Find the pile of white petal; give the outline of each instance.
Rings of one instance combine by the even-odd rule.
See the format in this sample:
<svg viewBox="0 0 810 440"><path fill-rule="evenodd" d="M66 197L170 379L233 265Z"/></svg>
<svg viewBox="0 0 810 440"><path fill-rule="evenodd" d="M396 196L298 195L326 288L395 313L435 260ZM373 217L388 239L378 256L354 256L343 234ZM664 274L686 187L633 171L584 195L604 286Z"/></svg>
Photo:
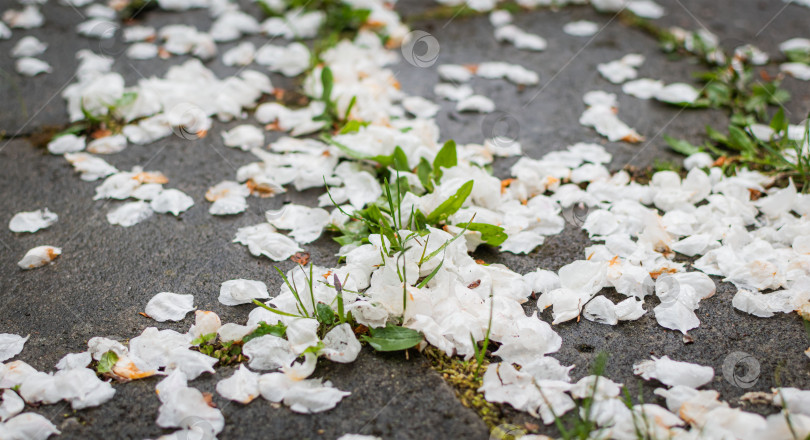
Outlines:
<svg viewBox="0 0 810 440"><path fill-rule="evenodd" d="M658 297L653 312L660 325L686 334L701 324L694 310L715 293L714 275L737 286L732 306L761 318L794 311L810 318L810 197L790 186L772 190L770 177L744 169L727 178L703 152L687 159L687 177L668 171L656 173L647 186L632 181L627 172L609 173L610 154L601 145L578 143L536 159L521 156L503 182L484 170L498 156L521 155L520 144L489 141L458 146L458 166L446 168L432 193L404 196L401 211L418 209L427 215L471 180L473 190L461 209L449 217L443 230L430 228L424 237L402 230L410 249L397 256L384 236L370 235L368 243L340 248L345 264L334 268L312 266L313 280L299 267L285 274L295 286L313 286L299 297L284 283L272 298L262 281L231 280L221 284L220 303L231 306L259 300L282 314L257 306L244 324L222 323L214 312L198 310L188 333L149 327L125 344L99 336L90 340L86 352L67 354L52 373L38 371L21 360L0 364L0 438L46 438L59 430L42 416L22 412L25 404L51 404L65 400L75 409L97 406L114 397L115 389L89 366L113 359L106 377L130 380L162 375L156 389L161 405L156 422L163 428L178 428L173 436L216 436L224 428L224 417L190 381L213 370L217 360L194 348L214 333L221 342L240 341L262 326L284 324L284 337L266 334L245 341L242 353L250 360L215 386L223 398L247 404L260 396L302 414L330 410L349 394L313 376L318 358L349 364L362 348L349 323L336 324L321 336L315 314L318 302L337 309L338 293L328 280L342 279L342 300L356 322L374 329L395 323L422 333L424 341L451 356L473 357L475 345L489 334L501 362L488 367L481 390L489 401L506 403L549 422L577 407L574 401L593 396L590 418L601 428L598 437L637 438L639 429L652 438L691 436L751 438L810 434L810 392L790 389L775 391L773 403L791 408L790 420L779 414L767 418L728 407L713 391L698 389L713 380L713 369L662 358L638 362L633 372L669 387L656 389L669 409L651 404L628 406L620 399L620 384L591 375L571 384L570 367L549 356L559 350L563 340L539 314L550 306L554 325L581 317L608 325L643 317L646 297ZM413 169L423 159L432 162L441 147L436 102L403 93L390 66L398 60L375 33L363 29L353 42L344 40L322 54L323 63L305 77L304 92L313 98L305 108L291 109L275 102L255 104L274 89L267 75L251 69L220 80L196 58L171 67L163 78L145 78L130 87L112 68L114 59L80 50L77 82L64 89L71 121L112 117L125 123L121 133L89 139L70 134L53 139L47 150L65 157L87 182L103 179L94 199L129 200L108 212L109 223L130 227L158 212L179 215L195 203L180 190L162 187L169 181L161 172L119 170L96 155L119 153L130 144L148 144L174 133L189 140L204 137L216 118L223 122L244 118L248 109L265 128L290 133L265 148L265 130L245 123L223 133L223 144L250 152L260 160L239 168L235 177L212 186L206 194L212 215L234 215L246 210L248 195L273 196L290 184L297 190L330 186L316 207L289 205L266 212L266 222L238 229L234 238L254 255L282 262L321 236L323 229L353 221L331 205L352 212L377 201L384 194L372 168L357 157L386 156L401 147ZM131 59L190 54L205 60L216 55L216 44L259 32L289 38L311 38L324 18L323 13L277 10L285 15L261 23L223 2L160 0L161 8L177 10L208 6L215 22L207 33L185 25L169 25L159 30L133 25L124 31ZM527 254L564 229L566 222L582 227L594 242L579 259L554 272L540 269L521 275L500 264L481 264L468 255L483 242L481 233L457 226L472 220L503 227L508 237L499 250ZM499 61L467 65L440 65L435 96L457 102L457 111L492 112L496 104L466 84L475 76L534 86L539 75L520 66ZM693 103L700 94L690 85L635 78L644 58L633 54L598 67L601 74L631 96L679 104ZM309 67L309 49L298 41L285 46L241 44L222 55L225 64L245 66L254 62L287 76L299 75ZM617 117L617 95L594 90L583 97L586 107L579 121L611 141L639 142L644 138ZM355 131L335 135L332 143L295 138L325 129L322 75L327 66L335 77L330 97L338 114L363 123ZM160 292L147 303L145 313L158 322L183 320L195 308L193 295ZM547 42L514 26L505 10L490 15L498 39L528 50L543 50ZM393 45L406 39L407 29L383 1L361 1L354 5L372 9L369 23L389 36ZM13 232L32 232L55 223L57 216L47 210L19 213L9 224ZM34 75L50 67L33 58L46 48L31 38L14 46L23 71ZM689 50L709 47L708 59L719 62L714 35L673 29ZM9 27L29 28L41 25L43 19L35 5L2 15ZM594 1L598 10L618 10L626 3L643 16L660 16L664 11L651 1ZM18 265L26 269L48 264L61 254L60 248L42 246L32 249ZM0 363L21 353L27 338L0 333ZM782 44L782 51L808 51L808 41L796 38ZM782 65L782 69L800 79L807 74L806 66ZM601 293L608 287L626 298L616 304ZM523 306L534 293L539 295L535 309L528 317ZM493 9L495 1L469 2L476 11ZM761 59L763 54L748 46L738 56ZM413 188L423 189L416 175L402 172ZM675 259L676 254L696 258L691 268ZM531 8L545 2L524 0L517 3Z"/></svg>

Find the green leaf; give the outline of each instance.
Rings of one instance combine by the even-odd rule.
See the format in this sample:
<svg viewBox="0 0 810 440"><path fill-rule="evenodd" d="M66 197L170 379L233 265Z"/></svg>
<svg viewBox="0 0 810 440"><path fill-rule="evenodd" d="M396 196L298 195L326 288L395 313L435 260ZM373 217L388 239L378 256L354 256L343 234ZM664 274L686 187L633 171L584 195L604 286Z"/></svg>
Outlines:
<svg viewBox="0 0 810 440"><path fill-rule="evenodd" d="M404 171L408 171L407 164L407 157L402 149L398 147L392 155L384 155L370 156L353 149L329 137L322 137L325 141L335 146L349 156L358 160L365 160L375 162L382 167L388 167L394 165L396 160L401 165L404 159L405 166ZM350 121L344 129L345 130L354 121ZM359 123L362 124L368 125L367 123Z"/></svg>
<svg viewBox="0 0 810 440"><path fill-rule="evenodd" d="M433 161L433 168L434 178L437 180L441 178L442 174L441 167L450 168L457 165L457 156L456 145L453 140L448 140L439 151Z"/></svg>
<svg viewBox="0 0 810 440"><path fill-rule="evenodd" d="M790 50L784 52L785 55L790 62L796 62L806 64L810 64L810 50L802 49L796 49Z"/></svg>
<svg viewBox="0 0 810 440"><path fill-rule="evenodd" d="M245 336L242 340L242 342L247 342L253 339L266 335L271 335L276 336L283 339L286 335L286 326L284 323L280 322L274 325L267 324L265 321L260 321L258 328L251 333Z"/></svg>
<svg viewBox="0 0 810 440"><path fill-rule="evenodd" d="M421 211L417 210L413 214L414 229L421 232L427 230L427 220L425 215Z"/></svg>
<svg viewBox="0 0 810 440"><path fill-rule="evenodd" d="M394 169L398 171L410 171L408 164L408 159L404 151L398 145L394 151L391 158Z"/></svg>
<svg viewBox="0 0 810 440"><path fill-rule="evenodd" d="M738 149L741 151L753 153L755 149L755 144L743 130L733 125L729 127L729 136L728 140L731 147Z"/></svg>
<svg viewBox="0 0 810 440"><path fill-rule="evenodd" d="M419 288L423 288L431 279L435 277L435 276L443 265L444 259L442 259L442 260L432 272L419 283L416 287Z"/></svg>
<svg viewBox="0 0 810 440"><path fill-rule="evenodd" d="M316 306L316 314L318 322L319 322L328 326L332 325L334 323L335 315L334 311L332 310L330 306L320 301Z"/></svg>
<svg viewBox="0 0 810 440"><path fill-rule="evenodd" d="M83 100L80 104L81 110L83 114L84 119L93 124L98 123L103 121L84 107L84 103Z"/></svg>
<svg viewBox="0 0 810 440"><path fill-rule="evenodd" d="M670 137L671 136L663 135L664 139L671 149L678 153L683 155L688 156L695 153L700 151L700 148L696 146L685 140L678 139Z"/></svg>
<svg viewBox="0 0 810 440"><path fill-rule="evenodd" d="M743 108L748 112L760 113L764 109L766 108L769 99L768 95L760 94L758 95L754 95L748 98L745 102Z"/></svg>
<svg viewBox="0 0 810 440"><path fill-rule="evenodd" d="M60 132L57 133L53 136L52 141L60 137L71 134L77 135L85 130L89 128L87 124L81 123L77 123Z"/></svg>
<svg viewBox="0 0 810 440"><path fill-rule="evenodd" d="M315 312L316 305L314 295L314 291L313 287L314 279L313 270L314 264L310 263L309 270L309 277L306 277L306 273L304 272L305 276L307 279L308 286L310 291L311 303L313 307L313 311ZM299 265L303 273L304 268Z"/></svg>
<svg viewBox="0 0 810 440"><path fill-rule="evenodd" d="M704 149L709 152L713 155L717 157L724 156L725 152L716 146L716 145L709 141L706 141L703 146Z"/></svg>
<svg viewBox="0 0 810 440"><path fill-rule="evenodd" d="M736 112L730 116L730 123L737 126L742 127L746 127L753 124L757 123L757 119L751 114L747 114L740 112Z"/></svg>
<svg viewBox="0 0 810 440"><path fill-rule="evenodd" d="M421 183L425 189L429 192L433 191L434 187L431 176L433 169L430 163L423 157L420 161L416 169L416 173Z"/></svg>
<svg viewBox="0 0 810 440"><path fill-rule="evenodd" d="M459 188L459 190L452 196L442 203L427 216L426 220L428 224L435 225L447 219L451 215L458 211L469 196L473 188L474 182L473 180L469 180Z"/></svg>
<svg viewBox="0 0 810 440"><path fill-rule="evenodd" d="M120 108L128 105L134 102L137 98L138 94L135 92L129 91L131 92L126 92L113 104L113 108Z"/></svg>
<svg viewBox="0 0 810 440"><path fill-rule="evenodd" d="M663 135L665 142L675 151L683 155L688 156L700 152L701 148L692 144L688 141L674 138L667 135Z"/></svg>
<svg viewBox="0 0 810 440"><path fill-rule="evenodd" d="M319 341L318 343L309 347L302 352L301 352L299 356L303 356L308 353L312 353L316 355L318 355L320 351L324 349L325 345L323 341Z"/></svg>
<svg viewBox="0 0 810 440"><path fill-rule="evenodd" d="M728 145L729 141L727 137L723 134L710 126L706 125L706 131L709 138L716 142L726 145Z"/></svg>
<svg viewBox="0 0 810 440"><path fill-rule="evenodd" d="M398 351L407 349L415 346L423 340L422 336L418 331L398 326L393 325L389 323L385 328L369 328L370 337L365 335L361 337L362 340L369 343L376 351Z"/></svg>
<svg viewBox="0 0 810 440"><path fill-rule="evenodd" d="M111 350L103 354L100 359L96 368L98 373L107 373L111 372L113 367L118 361L118 356L115 352Z"/></svg>
<svg viewBox="0 0 810 440"><path fill-rule="evenodd" d="M786 102L790 100L791 96L789 92L785 89L780 88L774 86L774 88L769 95L770 99L769 98L769 103L775 105L781 105Z"/></svg>
<svg viewBox="0 0 810 440"><path fill-rule="evenodd" d="M357 98L355 94L352 98L344 114L343 119L344 121L349 119L350 114L352 109L356 103Z"/></svg>
<svg viewBox="0 0 810 440"><path fill-rule="evenodd" d="M324 67L322 71L321 78L323 88L321 100L327 103L331 102L331 95L333 87L333 75L331 69L328 67Z"/></svg>
<svg viewBox="0 0 810 440"><path fill-rule="evenodd" d="M777 133L781 133L787 130L789 122L785 115L783 107L780 107L770 122L770 127Z"/></svg>
<svg viewBox="0 0 810 440"><path fill-rule="evenodd" d="M715 82L711 82L705 87L704 94L711 105L717 107L729 105L732 100L732 93L730 87L726 84Z"/></svg>
<svg viewBox="0 0 810 440"><path fill-rule="evenodd" d="M468 230L481 232L482 236L481 239L485 241L488 245L495 246L501 245L509 236L504 232L504 228L499 226L483 223L472 222L474 223L464 223L456 224L456 226L469 229Z"/></svg>
<svg viewBox="0 0 810 440"><path fill-rule="evenodd" d="M344 134L358 132L360 128L370 124L367 122L355 120L349 120L340 131L340 134Z"/></svg>
<svg viewBox="0 0 810 440"><path fill-rule="evenodd" d="M217 335L216 331L212 333L206 334L192 340L191 345L196 346L198 346L210 341L215 340L217 336Z"/></svg>
<svg viewBox="0 0 810 440"><path fill-rule="evenodd" d="M303 318L305 316L288 313L271 307L259 301L254 299L253 302L257 305L273 313L283 316L298 318ZM309 317L308 313L305 317Z"/></svg>

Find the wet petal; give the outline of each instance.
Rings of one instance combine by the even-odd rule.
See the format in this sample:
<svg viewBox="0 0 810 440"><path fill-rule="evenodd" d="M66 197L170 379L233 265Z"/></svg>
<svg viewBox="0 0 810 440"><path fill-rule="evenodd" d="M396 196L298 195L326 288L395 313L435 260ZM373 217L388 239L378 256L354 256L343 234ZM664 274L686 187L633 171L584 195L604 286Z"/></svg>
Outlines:
<svg viewBox="0 0 810 440"><path fill-rule="evenodd" d="M55 247L46 245L33 248L27 252L23 259L18 262L18 266L25 270L40 267L52 262L54 260L62 253L62 249Z"/></svg>
<svg viewBox="0 0 810 440"><path fill-rule="evenodd" d="M248 370L242 363L231 377L222 380L217 383L216 389L219 394L227 399L236 401L245 404L249 403L260 395L259 388L259 374Z"/></svg>
<svg viewBox="0 0 810 440"><path fill-rule="evenodd" d="M183 319L189 311L194 310L193 302L195 297L190 294L179 294L168 292L161 292L152 297L147 304L145 309L145 313L158 322L171 321L179 321Z"/></svg>

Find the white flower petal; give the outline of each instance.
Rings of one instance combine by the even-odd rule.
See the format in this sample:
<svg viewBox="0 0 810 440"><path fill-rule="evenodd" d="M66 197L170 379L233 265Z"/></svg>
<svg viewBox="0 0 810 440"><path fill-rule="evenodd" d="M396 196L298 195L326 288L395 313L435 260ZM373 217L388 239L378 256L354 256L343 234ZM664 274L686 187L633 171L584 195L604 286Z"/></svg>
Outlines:
<svg viewBox="0 0 810 440"><path fill-rule="evenodd" d="M249 367L255 370L270 370L289 365L294 361L297 356L293 353L290 347L290 343L286 340L273 335L266 335L252 339L245 343L242 350L243 354L249 358Z"/></svg>
<svg viewBox="0 0 810 440"><path fill-rule="evenodd" d="M714 372L713 368L686 362L675 361L666 356L659 358L652 357L652 359L640 362L633 366L634 374L639 375L646 380L655 379L668 386L676 386L680 385L693 388L697 388L710 382L714 377Z"/></svg>
<svg viewBox="0 0 810 440"><path fill-rule="evenodd" d="M129 227L139 223L147 219L155 213L148 202L142 201L136 201L134 202L128 202L111 210L107 214L107 219L110 224L125 227Z"/></svg>
<svg viewBox="0 0 810 440"><path fill-rule="evenodd" d="M55 138L49 142L47 148L50 153L56 155L61 155L67 153L75 153L84 150L86 143L84 137L79 137L72 134L67 134Z"/></svg>
<svg viewBox="0 0 810 440"><path fill-rule="evenodd" d="M70 402L73 409L78 410L98 406L108 401L114 396L115 392L110 383L100 380L97 376L95 371L87 368L77 368L73 369L61 370L54 375L54 384L56 393L60 398Z"/></svg>
<svg viewBox="0 0 810 440"><path fill-rule="evenodd" d="M259 386L262 397L272 402L282 402L295 412L305 414L319 413L333 408L346 396L352 394L332 387L330 382L322 383L320 379L296 380L283 373L271 373L260 376Z"/></svg>
<svg viewBox="0 0 810 440"><path fill-rule="evenodd" d="M188 334L194 339L210 334L217 333L219 329L222 325L219 317L215 312L198 310L195 313L195 323L190 328Z"/></svg>
<svg viewBox="0 0 810 440"><path fill-rule="evenodd" d="M542 51L546 49L547 43L545 39L537 35L529 33L521 29L514 25L508 24L496 28L494 33L496 41L506 41L512 43L516 48L537 51Z"/></svg>
<svg viewBox="0 0 810 440"><path fill-rule="evenodd" d="M14 390L7 389L2 392L2 403L0 403L0 422L4 422L20 413L24 409L25 403ZM0 426L0 432L3 432L3 428Z"/></svg>
<svg viewBox="0 0 810 440"><path fill-rule="evenodd" d="M48 210L48 208L44 208L36 211L26 212L21 212L14 215L9 224L9 229L13 232L28 232L32 233L48 227L57 222L58 218L58 215Z"/></svg>
<svg viewBox="0 0 810 440"><path fill-rule="evenodd" d="M174 189L167 189L164 190L150 202L150 206L155 212L162 213L171 213L176 216L183 212L184 212L194 205L193 199L181 191Z"/></svg>
<svg viewBox="0 0 810 440"><path fill-rule="evenodd" d="M780 65L780 70L784 72L797 79L804 81L810 81L810 66L803 63L793 62L785 63Z"/></svg>
<svg viewBox="0 0 810 440"><path fill-rule="evenodd" d="M495 110L495 105L492 100L482 95L473 95L464 98L459 101L456 106L456 110L460 112L464 112L471 111L469 112L489 113Z"/></svg>
<svg viewBox="0 0 810 440"><path fill-rule="evenodd" d="M566 34L574 36L582 37L586 37L591 36L598 32L599 28L597 24L591 21L585 20L578 21L570 22L563 26L563 30Z"/></svg>
<svg viewBox="0 0 810 440"><path fill-rule="evenodd" d="M226 146L235 147L247 151L256 148L260 148L264 146L265 140L265 136L263 130L255 125L243 124L222 133L223 141Z"/></svg>
<svg viewBox="0 0 810 440"><path fill-rule="evenodd" d="M240 279L236 279L223 282L220 289L219 301L223 304L232 306L235 305L252 303L254 299L266 299L270 298L266 284L260 281L256 281Z"/></svg>
<svg viewBox="0 0 810 440"><path fill-rule="evenodd" d="M70 353L66 355L56 364L56 369L63 370L79 368L86 368L92 361L92 354L88 351L77 353Z"/></svg>
<svg viewBox="0 0 810 440"><path fill-rule="evenodd" d="M161 292L152 297L147 304L145 309L145 313L158 322L171 321L181 321L190 311L194 310L193 302L195 297L190 294L179 294L168 292Z"/></svg>
<svg viewBox="0 0 810 440"><path fill-rule="evenodd" d="M335 327L326 334L323 340L324 347L319 353L333 362L346 363L350 363L355 361L362 348L349 323L344 323Z"/></svg>
<svg viewBox="0 0 810 440"><path fill-rule="evenodd" d="M604 78L615 84L620 84L637 77L637 68L644 62L644 56L637 54L629 54L618 60L598 65L597 69Z"/></svg>
<svg viewBox="0 0 810 440"><path fill-rule="evenodd" d="M158 56L159 52L157 45L151 43L143 42L137 42L129 47L126 52L127 57L138 60L143 60L152 59Z"/></svg>
<svg viewBox="0 0 810 440"><path fill-rule="evenodd" d="M23 337L14 334L2 333L0 336L0 362L3 362L19 354L23 349L26 342L29 338L29 336Z"/></svg>
<svg viewBox="0 0 810 440"><path fill-rule="evenodd" d="M664 8L651 0L632 0L627 3L627 8L637 16L650 19L657 19L663 17L665 13Z"/></svg>
<svg viewBox="0 0 810 440"><path fill-rule="evenodd" d="M60 248L46 245L47 246L42 246L36 247L28 251L24 257L16 264L24 270L41 267L51 262L61 255L62 251Z"/></svg>
<svg viewBox="0 0 810 440"><path fill-rule="evenodd" d="M19 361L13 361L6 364L0 364L0 388L12 388L22 384L23 381L30 375L38 373L37 370L26 363L18 360Z"/></svg>
<svg viewBox="0 0 810 440"><path fill-rule="evenodd" d="M198 351L177 349L170 352L166 366L167 371L171 371L176 369L182 371L189 381L195 379L205 372L213 374L215 372L213 367L219 360L216 358L208 356Z"/></svg>
<svg viewBox="0 0 810 440"><path fill-rule="evenodd" d="M87 181L94 181L112 174L118 172L117 169L102 159L83 152L66 153L65 157L77 171L81 173L81 179Z"/></svg>
<svg viewBox="0 0 810 440"><path fill-rule="evenodd" d="M691 85L683 83L673 83L664 87L655 93L654 98L660 101L673 104L689 104L695 102L699 96L700 92Z"/></svg>
<svg viewBox="0 0 810 440"><path fill-rule="evenodd" d="M440 78L445 81L456 83L468 82L472 77L472 72L466 66L452 64L439 65L437 70Z"/></svg>
<svg viewBox="0 0 810 440"><path fill-rule="evenodd" d="M123 151L127 146L127 140L125 136L121 134L109 136L96 139L87 144L86 149L89 153L98 154L114 154Z"/></svg>
<svg viewBox="0 0 810 440"><path fill-rule="evenodd" d="M270 71L279 72L286 76L290 77L299 75L309 67L310 53L308 48L301 43L295 42L286 47L267 44L263 45L256 53L255 58L255 63L267 66Z"/></svg>
<svg viewBox="0 0 810 440"><path fill-rule="evenodd" d="M33 36L25 36L18 41L11 50L10 55L13 57L33 57L41 54L47 49L47 44L42 42Z"/></svg>
<svg viewBox="0 0 810 440"><path fill-rule="evenodd" d="M324 228L332 221L329 212L321 208L310 208L305 206L292 204L286 204L281 210L281 214L278 216L278 210L271 210L266 213L267 221L276 228L291 230L289 235L297 242L303 244L309 243L317 239L321 234Z"/></svg>
<svg viewBox="0 0 810 440"><path fill-rule="evenodd" d="M0 432L5 438L14 439L37 440L45 440L53 434L60 434L60 432L48 419L41 415L34 413L23 413L12 418L0 426Z"/></svg>
<svg viewBox="0 0 810 440"><path fill-rule="evenodd" d="M626 94L641 99L650 99L656 96L656 95L664 86L663 81L645 78L625 82L622 86L622 91Z"/></svg>
<svg viewBox="0 0 810 440"><path fill-rule="evenodd" d="M237 232L234 242L247 246L251 254L255 256L263 255L275 261L283 261L289 258L296 253L303 251L295 241L285 235L278 233L272 225L265 223L258 225L240 228Z"/></svg>
<svg viewBox="0 0 810 440"><path fill-rule="evenodd" d="M222 431L224 427L224 418L220 410L209 406L203 394L198 389L186 387L162 392L160 396L163 403L159 408L157 420L158 425L165 428L204 428L206 436L214 436Z"/></svg>
<svg viewBox="0 0 810 440"><path fill-rule="evenodd" d="M30 57L24 57L17 60L15 67L18 73L27 76L35 76L42 73L49 73L53 70L49 63L42 60Z"/></svg>
<svg viewBox="0 0 810 440"><path fill-rule="evenodd" d="M242 363L231 377L219 381L216 386L216 391L224 398L245 404L249 403L260 395L259 386L259 379L260 375L247 369Z"/></svg>
<svg viewBox="0 0 810 440"><path fill-rule="evenodd" d="M112 351L120 357L125 357L128 353L128 349L119 342L108 338L100 337L93 337L88 342L88 350L94 360L100 360L105 353Z"/></svg>

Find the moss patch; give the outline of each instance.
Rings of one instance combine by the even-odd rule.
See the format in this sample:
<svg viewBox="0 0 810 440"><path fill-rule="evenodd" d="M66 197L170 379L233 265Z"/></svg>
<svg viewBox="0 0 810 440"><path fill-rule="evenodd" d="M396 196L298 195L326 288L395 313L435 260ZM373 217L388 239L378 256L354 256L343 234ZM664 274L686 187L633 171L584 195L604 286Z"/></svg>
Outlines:
<svg viewBox="0 0 810 440"><path fill-rule="evenodd" d="M484 359L478 377L475 373L479 363L474 359L467 361L453 357L449 357L442 351L430 346L424 350L424 354L431 362L431 368L441 374L443 378L454 390L457 398L466 407L474 410L490 429L494 428L505 423L502 405L487 401L478 390L483 385L483 375L489 364L488 360Z"/></svg>

